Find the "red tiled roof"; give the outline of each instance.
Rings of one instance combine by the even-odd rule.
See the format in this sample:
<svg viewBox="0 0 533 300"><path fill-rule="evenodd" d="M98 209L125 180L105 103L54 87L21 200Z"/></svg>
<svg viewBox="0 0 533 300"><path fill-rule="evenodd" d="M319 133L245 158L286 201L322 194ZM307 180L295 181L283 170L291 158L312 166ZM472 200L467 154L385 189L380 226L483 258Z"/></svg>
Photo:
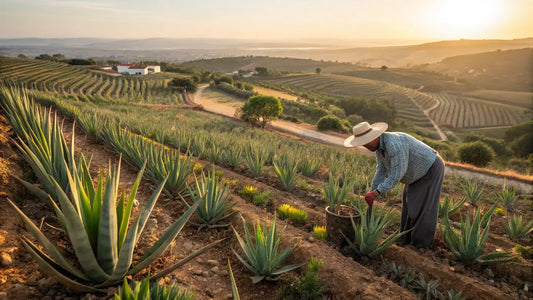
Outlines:
<svg viewBox="0 0 533 300"><path fill-rule="evenodd" d="M118 66L132 66L132 64L121 64Z"/></svg>
<svg viewBox="0 0 533 300"><path fill-rule="evenodd" d="M147 67L148 66L140 65L132 65L128 68L131 69L146 69Z"/></svg>

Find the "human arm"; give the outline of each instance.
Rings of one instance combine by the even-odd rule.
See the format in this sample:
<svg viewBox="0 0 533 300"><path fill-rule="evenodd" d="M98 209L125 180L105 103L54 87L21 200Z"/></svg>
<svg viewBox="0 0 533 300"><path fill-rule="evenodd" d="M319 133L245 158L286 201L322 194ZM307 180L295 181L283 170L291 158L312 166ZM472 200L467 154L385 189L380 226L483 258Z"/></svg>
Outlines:
<svg viewBox="0 0 533 300"><path fill-rule="evenodd" d="M370 190L376 190L380 193L384 193L391 189L398 184L405 174L407 170L409 158L409 147L406 143L401 143L398 141L394 141L388 145L387 150L390 160L391 166L390 171L386 179L382 182L378 184L376 188Z"/></svg>

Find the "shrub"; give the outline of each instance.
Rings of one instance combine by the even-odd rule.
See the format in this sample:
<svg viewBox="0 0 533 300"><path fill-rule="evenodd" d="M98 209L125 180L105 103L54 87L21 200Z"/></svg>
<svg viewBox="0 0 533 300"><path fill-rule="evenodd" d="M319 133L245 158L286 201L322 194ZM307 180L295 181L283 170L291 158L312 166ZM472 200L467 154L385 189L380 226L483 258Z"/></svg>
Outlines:
<svg viewBox="0 0 533 300"><path fill-rule="evenodd" d="M273 197L271 193L269 192L260 192L262 193L257 193L253 195L252 200L253 204L257 206L263 206L261 207L267 206L270 201L273 200Z"/></svg>
<svg viewBox="0 0 533 300"><path fill-rule="evenodd" d="M501 157L508 157L512 155L512 153L507 147L507 143L500 139L498 139L487 137L482 136L471 133L465 137L464 141L467 142L471 142L480 141L488 145L493 150L495 154Z"/></svg>
<svg viewBox="0 0 533 300"><path fill-rule="evenodd" d="M462 145L458 149L459 157L461 161L470 164L480 167L484 167L493 160L494 156L493 152L487 145L480 141L474 142Z"/></svg>
<svg viewBox="0 0 533 300"><path fill-rule="evenodd" d="M344 123L339 117L332 115L327 115L322 117L321 117L317 123L317 128L320 130L331 130L343 132L349 132L351 129L348 123L348 121L344 120Z"/></svg>
<svg viewBox="0 0 533 300"><path fill-rule="evenodd" d="M242 98L247 99L255 95L257 95L257 93L252 90L245 90L238 88L237 88L232 85L225 82L223 82L216 84L216 88L221 90L229 94L231 94Z"/></svg>
<svg viewBox="0 0 533 300"><path fill-rule="evenodd" d="M529 133L521 136L515 139L510 145L511 148L517 157L526 157L531 154L533 153L533 133Z"/></svg>
<svg viewBox="0 0 533 300"><path fill-rule="evenodd" d="M176 77L168 84L171 86L175 88L180 92L184 92L193 93L196 91L197 87L196 83L191 79L189 78Z"/></svg>
<svg viewBox="0 0 533 300"><path fill-rule="evenodd" d="M354 126L364 121L363 117L360 117L362 116L355 114L351 114L353 115L350 115L346 118L348 122L350 122L351 125Z"/></svg>

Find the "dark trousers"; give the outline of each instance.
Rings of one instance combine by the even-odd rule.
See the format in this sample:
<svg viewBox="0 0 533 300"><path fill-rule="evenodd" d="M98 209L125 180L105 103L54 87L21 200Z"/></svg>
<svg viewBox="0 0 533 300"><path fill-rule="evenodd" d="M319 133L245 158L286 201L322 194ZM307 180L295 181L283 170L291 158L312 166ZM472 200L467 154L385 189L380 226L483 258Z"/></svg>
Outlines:
<svg viewBox="0 0 533 300"><path fill-rule="evenodd" d="M444 164L440 156L437 156L434 162L428 171L422 178L411 184L405 185L403 193L403 200L401 222L401 231L412 230L405 235L405 242L419 248L427 247L433 242L436 230L441 191L444 174Z"/></svg>

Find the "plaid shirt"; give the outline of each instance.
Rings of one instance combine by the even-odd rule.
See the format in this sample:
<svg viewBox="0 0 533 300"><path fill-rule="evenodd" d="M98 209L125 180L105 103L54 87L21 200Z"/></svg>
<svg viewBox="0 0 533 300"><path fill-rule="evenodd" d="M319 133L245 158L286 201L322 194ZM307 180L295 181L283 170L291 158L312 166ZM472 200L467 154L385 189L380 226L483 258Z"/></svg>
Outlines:
<svg viewBox="0 0 533 300"><path fill-rule="evenodd" d="M406 184L410 184L416 181L425 175L435 160L437 155L436 151L424 143L405 133L393 132L386 132L381 135L379 147L376 151L377 164L375 173L371 187L372 191L377 189L381 194L391 189L399 182Z"/></svg>

